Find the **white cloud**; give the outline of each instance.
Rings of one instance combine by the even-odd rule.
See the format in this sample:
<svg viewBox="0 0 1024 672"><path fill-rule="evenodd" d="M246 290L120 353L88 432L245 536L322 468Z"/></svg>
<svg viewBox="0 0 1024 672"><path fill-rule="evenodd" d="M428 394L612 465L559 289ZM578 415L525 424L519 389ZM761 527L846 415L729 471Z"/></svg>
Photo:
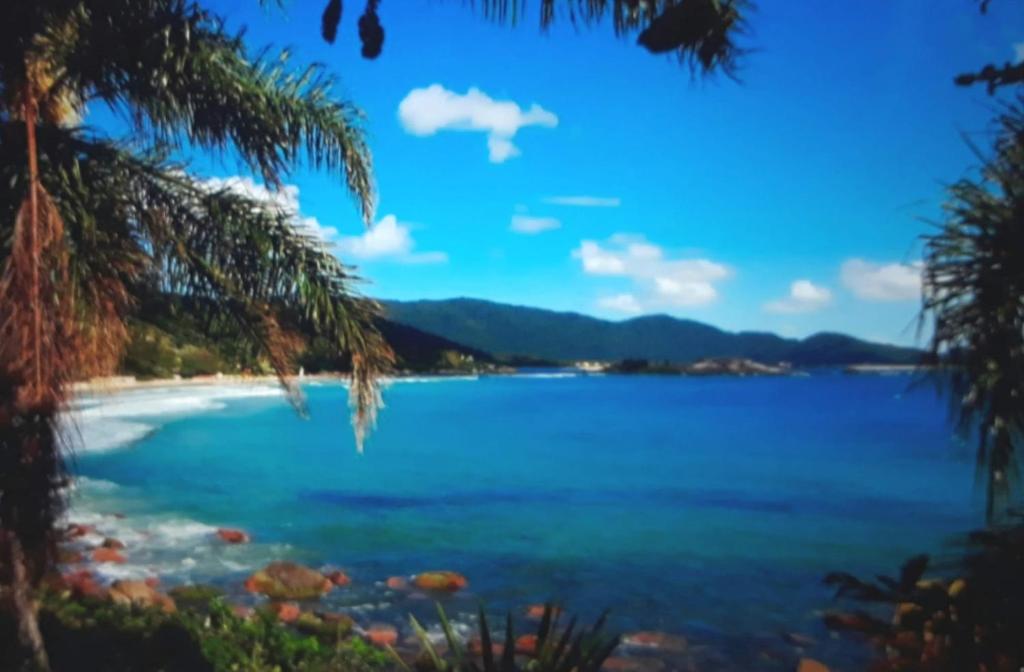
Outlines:
<svg viewBox="0 0 1024 672"><path fill-rule="evenodd" d="M1020 63L1024 62L1024 41L1018 42L1013 45L1014 57L1014 63Z"/></svg>
<svg viewBox="0 0 1024 672"><path fill-rule="evenodd" d="M510 230L520 234L533 235L546 231L560 228L561 224L559 220L551 217L536 217L527 215L517 214L511 217Z"/></svg>
<svg viewBox="0 0 1024 672"><path fill-rule="evenodd" d="M921 298L923 262L916 262L909 264L894 263L884 264L869 262L862 259L855 258L844 262L841 268L841 279L844 285L860 299L871 301L894 301L915 300Z"/></svg>
<svg viewBox="0 0 1024 672"><path fill-rule="evenodd" d="M714 302L720 296L715 284L731 276L731 270L722 264L701 258L670 258L662 248L640 237L618 234L605 243L585 239L572 253L574 258L579 259L584 272L591 275L623 277L630 280L640 291L640 296L629 294L633 301L629 301L624 294L606 298L599 302L602 307L612 308L611 300L620 309L628 305L635 313L645 309L696 307Z"/></svg>
<svg viewBox="0 0 1024 672"><path fill-rule="evenodd" d="M612 311L630 314L637 314L642 312L643 308L636 296L630 293L621 293L600 298L598 301L598 306Z"/></svg>
<svg viewBox="0 0 1024 672"><path fill-rule="evenodd" d="M338 248L341 253L358 259L369 260L388 259L404 263L442 263L447 261L447 255L443 252L414 252L415 243L408 225L400 223L392 213L384 217L360 236L341 237L338 241Z"/></svg>
<svg viewBox="0 0 1024 672"><path fill-rule="evenodd" d="M470 131L488 133L489 160L494 163L501 163L520 154L520 150L512 141L520 129L530 126L556 127L559 117L535 103L525 110L512 100L495 100L477 88L470 88L464 95L451 91L439 84L433 84L427 87L412 89L399 104L398 116L405 131L418 136L428 136L444 130Z"/></svg>
<svg viewBox="0 0 1024 672"><path fill-rule="evenodd" d="M544 202L549 204L580 207L597 207L612 208L621 206L621 199L617 197L604 197L585 195L578 195L576 196L554 196L543 199Z"/></svg>
<svg viewBox="0 0 1024 672"><path fill-rule="evenodd" d="M338 234L337 228L321 225L315 217L304 217L300 216L299 188L295 185L283 185L280 189L272 190L249 177L233 176L222 178L215 177L203 180L201 184L211 191L227 190L254 200L260 201L291 218L292 226L302 232L328 243L336 238Z"/></svg>
<svg viewBox="0 0 1024 672"><path fill-rule="evenodd" d="M789 293L786 297L769 302L764 305L764 310L769 313L792 314L814 312L830 304L832 300L832 293L828 288L815 285L809 280L804 279L795 281L791 284Z"/></svg>

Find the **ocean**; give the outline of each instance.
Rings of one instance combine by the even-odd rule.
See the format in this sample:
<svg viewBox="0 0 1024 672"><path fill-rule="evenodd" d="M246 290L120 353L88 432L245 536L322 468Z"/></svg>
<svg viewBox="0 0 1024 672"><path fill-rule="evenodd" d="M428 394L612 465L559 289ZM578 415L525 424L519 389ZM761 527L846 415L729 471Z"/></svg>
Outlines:
<svg viewBox="0 0 1024 672"><path fill-rule="evenodd" d="M466 632L481 601L494 615L552 599L585 619L611 608L610 622L618 631L657 630L687 637L687 665L699 669L789 669L804 654L843 668L862 662L866 648L832 636L821 626L821 613L837 605L821 578L834 569L863 574L894 573L909 555L947 550L952 539L983 521L971 447L951 431L945 400L907 375L853 375L821 370L805 376L759 378L583 375L553 372L494 377L397 379L386 385L384 411L361 456L355 449L342 385L308 382L309 419L299 418L272 386L185 387L82 398L72 418L83 443L72 462L76 480L68 520L99 525L99 532L125 541L127 564L96 567L105 579L159 575L165 584L208 581L224 586L240 601L253 601L239 587L247 574L276 558L346 569L354 583L325 597L326 608L351 612L360 623L393 623L407 636L409 612L437 623L426 595L388 590L385 579L441 568L467 576L470 588L444 602ZM228 547L213 536L218 525L243 528L254 543ZM785 641L785 633L801 633L815 640L801 652Z"/></svg>

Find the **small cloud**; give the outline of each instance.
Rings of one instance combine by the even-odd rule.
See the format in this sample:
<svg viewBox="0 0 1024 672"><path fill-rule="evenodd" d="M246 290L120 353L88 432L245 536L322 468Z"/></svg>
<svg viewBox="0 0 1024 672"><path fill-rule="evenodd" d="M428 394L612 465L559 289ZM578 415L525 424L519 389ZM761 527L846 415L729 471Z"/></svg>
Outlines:
<svg viewBox="0 0 1024 672"><path fill-rule="evenodd" d="M493 163L501 163L520 154L520 150L512 141L521 128L532 126L552 128L558 125L558 117L535 103L525 110L516 102L508 100L495 100L477 88L470 88L464 95L451 91L439 84L433 84L427 87L412 89L399 104L398 114L400 122L408 133L418 136L429 136L444 130L467 131L487 133L489 160Z"/></svg>
<svg viewBox="0 0 1024 672"><path fill-rule="evenodd" d="M621 206L621 199L617 197L604 197L585 195L578 195L576 196L554 196L543 199L543 202L548 204L579 207L593 207L612 208Z"/></svg>
<svg viewBox="0 0 1024 672"><path fill-rule="evenodd" d="M843 263L840 274L842 282L854 295L863 300L888 302L920 299L922 291L922 282L923 262L915 262L911 264L894 263L882 264L870 262L855 257Z"/></svg>
<svg viewBox="0 0 1024 672"><path fill-rule="evenodd" d="M414 252L415 243L408 225L400 223L392 213L383 218L360 236L351 236L339 238L337 247L341 253L358 259L369 260L389 259L401 263L443 263L447 261L447 255L443 252Z"/></svg>
<svg viewBox="0 0 1024 672"><path fill-rule="evenodd" d="M588 275L624 277L640 290L640 295L632 294L639 309L696 307L714 302L719 296L716 284L732 275L730 269L722 264L703 258L674 258L666 254L663 248L647 241L642 237L617 234L605 243L589 240L581 241L580 246L572 252L573 257L580 260L583 271ZM622 305L626 304L619 294Z"/></svg>
<svg viewBox="0 0 1024 672"><path fill-rule="evenodd" d="M630 293L623 293L600 298L597 303L599 307L616 312L628 314L637 314L642 312L643 308L636 296Z"/></svg>
<svg viewBox="0 0 1024 672"><path fill-rule="evenodd" d="M551 217L539 217L517 214L511 218L510 230L520 234L531 235L535 235L546 231L560 228L561 224L559 220Z"/></svg>
<svg viewBox="0 0 1024 672"><path fill-rule="evenodd" d="M832 302L832 293L828 288L814 285L810 280L797 280L791 284L789 295L783 298L766 303L763 308L766 312L781 314L793 314L813 312L822 309Z"/></svg>
<svg viewBox="0 0 1024 672"><path fill-rule="evenodd" d="M250 199L261 202L290 218L292 226L299 231L327 243L334 240L338 234L338 230L333 227L321 225L315 217L302 217L300 213L299 188L295 185L282 185L279 189L273 190L247 176L233 176L229 177L215 177L200 181L202 186L212 192L227 190Z"/></svg>

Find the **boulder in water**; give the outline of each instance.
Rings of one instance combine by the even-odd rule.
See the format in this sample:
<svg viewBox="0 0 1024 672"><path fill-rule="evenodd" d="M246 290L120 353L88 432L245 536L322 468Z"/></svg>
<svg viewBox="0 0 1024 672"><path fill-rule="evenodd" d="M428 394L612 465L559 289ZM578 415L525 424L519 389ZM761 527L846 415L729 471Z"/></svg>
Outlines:
<svg viewBox="0 0 1024 672"><path fill-rule="evenodd" d="M229 528L219 528L216 533L221 540L229 544L243 544L251 542L250 536L245 532L241 530Z"/></svg>
<svg viewBox="0 0 1024 672"><path fill-rule="evenodd" d="M110 537L104 539L101 545L102 548L117 550L122 550L125 548L125 544L121 541L115 538L108 538Z"/></svg>
<svg viewBox="0 0 1024 672"><path fill-rule="evenodd" d="M797 672L829 672L829 668L822 663L816 660L807 658L804 658L799 661Z"/></svg>
<svg viewBox="0 0 1024 672"><path fill-rule="evenodd" d="M408 589L408 581L404 577L396 576L387 578L386 585L390 590L404 590Z"/></svg>
<svg viewBox="0 0 1024 672"><path fill-rule="evenodd" d="M317 599L332 589L334 584L320 572L293 562L279 561L270 564L250 576L245 582L244 587L250 592L259 593L276 600L302 600Z"/></svg>
<svg viewBox="0 0 1024 672"><path fill-rule="evenodd" d="M421 590L425 590L441 592L454 592L468 587L468 580L462 575L456 572L450 571L432 571L418 574L414 580L414 585Z"/></svg>
<svg viewBox="0 0 1024 672"><path fill-rule="evenodd" d="M125 558L115 549L100 547L92 551L92 560L98 563L111 563L122 564L126 562Z"/></svg>

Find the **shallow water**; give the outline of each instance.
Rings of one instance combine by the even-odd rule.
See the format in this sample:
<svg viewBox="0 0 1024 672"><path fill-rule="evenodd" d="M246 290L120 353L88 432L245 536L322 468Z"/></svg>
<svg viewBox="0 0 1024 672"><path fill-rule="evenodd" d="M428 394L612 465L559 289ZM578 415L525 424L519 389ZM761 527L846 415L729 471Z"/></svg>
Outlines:
<svg viewBox="0 0 1024 672"><path fill-rule="evenodd" d="M981 522L969 449L950 432L943 403L929 388L911 389L909 376L854 376L824 372L800 378L727 378L535 376L397 381L386 389L387 409L363 456L356 453L347 422L344 388L332 385L307 385L312 419L300 420L271 388L192 389L132 393L86 401L79 422L84 439L103 449L79 451L75 468L81 476L71 518L101 522L101 530L127 537L129 564L108 571L108 576L161 574L170 582L215 580L234 586L247 572L274 557L345 567L355 587L331 594L332 605L356 610L361 620L403 623L407 612L429 612L429 600L386 590L379 581L435 568L458 570L470 579L470 591L447 605L466 621L481 599L495 612L553 598L588 618L611 606L617 628L662 630L687 635L699 668L789 666L796 654L779 633L808 632L820 642L807 653L840 666L858 661L859 648L831 639L820 627L820 611L832 605L821 578L827 571L893 572L907 555L940 548L954 534ZM241 526L255 537L250 546L226 547L211 539L216 525Z"/></svg>

